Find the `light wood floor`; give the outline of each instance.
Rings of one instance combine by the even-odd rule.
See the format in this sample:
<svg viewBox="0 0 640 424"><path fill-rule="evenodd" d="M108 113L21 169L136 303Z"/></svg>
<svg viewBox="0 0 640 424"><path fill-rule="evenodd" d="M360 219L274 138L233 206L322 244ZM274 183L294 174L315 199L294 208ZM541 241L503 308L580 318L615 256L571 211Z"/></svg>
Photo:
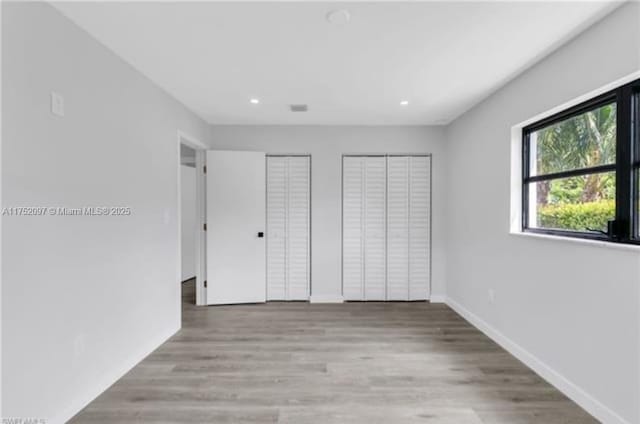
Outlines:
<svg viewBox="0 0 640 424"><path fill-rule="evenodd" d="M183 290L183 329L155 351L74 418L72 423L195 423L394 424L417 423L457 424L584 424L598 422L443 304L422 303L358 303L336 304L283 303L214 307L194 307L194 283L185 283Z"/></svg>

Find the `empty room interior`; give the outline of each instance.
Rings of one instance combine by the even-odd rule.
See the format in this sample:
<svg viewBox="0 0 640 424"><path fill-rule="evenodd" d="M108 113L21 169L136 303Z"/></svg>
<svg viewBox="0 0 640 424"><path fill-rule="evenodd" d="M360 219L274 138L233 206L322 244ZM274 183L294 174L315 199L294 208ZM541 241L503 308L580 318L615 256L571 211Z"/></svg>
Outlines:
<svg viewBox="0 0 640 424"><path fill-rule="evenodd" d="M118 423L461 424L640 424L640 1L447 1L351 1L192 1L1 1L1 162L0 421L4 424Z"/></svg>

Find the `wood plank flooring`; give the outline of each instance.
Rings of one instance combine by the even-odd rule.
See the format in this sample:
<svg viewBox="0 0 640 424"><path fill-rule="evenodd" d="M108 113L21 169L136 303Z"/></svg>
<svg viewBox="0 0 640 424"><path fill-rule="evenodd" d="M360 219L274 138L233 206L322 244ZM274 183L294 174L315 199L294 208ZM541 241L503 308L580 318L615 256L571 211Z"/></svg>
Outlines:
<svg viewBox="0 0 640 424"><path fill-rule="evenodd" d="M335 304L282 303L213 307L195 307L193 282L183 285L183 329L139 364L74 418L71 423L177 423L406 424L413 423L457 424L587 424L598 422L445 305L424 303L357 303Z"/></svg>

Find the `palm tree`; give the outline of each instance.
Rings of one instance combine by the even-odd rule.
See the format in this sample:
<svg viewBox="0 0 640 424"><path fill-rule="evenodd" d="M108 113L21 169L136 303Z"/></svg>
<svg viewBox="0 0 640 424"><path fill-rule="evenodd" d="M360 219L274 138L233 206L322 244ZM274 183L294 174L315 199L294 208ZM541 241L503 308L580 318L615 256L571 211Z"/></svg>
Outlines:
<svg viewBox="0 0 640 424"><path fill-rule="evenodd" d="M608 104L545 128L537 132L537 169L539 174L545 174L575 169L586 168L615 162L616 140L616 104ZM584 177L584 184L581 197L581 202L589 202L607 198L606 184L609 178L604 178L604 174L590 174ZM549 201L550 181L538 183L538 202L546 205Z"/></svg>

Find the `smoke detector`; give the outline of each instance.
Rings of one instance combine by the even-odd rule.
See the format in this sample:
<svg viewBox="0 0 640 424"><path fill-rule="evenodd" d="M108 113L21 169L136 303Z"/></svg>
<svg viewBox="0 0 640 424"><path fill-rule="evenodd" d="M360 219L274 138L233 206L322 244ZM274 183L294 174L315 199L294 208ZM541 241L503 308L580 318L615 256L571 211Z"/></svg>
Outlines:
<svg viewBox="0 0 640 424"><path fill-rule="evenodd" d="M304 104L291 104L290 107L290 111L293 112L307 112L308 110L308 105Z"/></svg>
<svg viewBox="0 0 640 424"><path fill-rule="evenodd" d="M340 9L336 10L333 10L327 13L326 20L330 23L336 25L344 25L349 23L350 19L350 14L348 10L344 9Z"/></svg>

